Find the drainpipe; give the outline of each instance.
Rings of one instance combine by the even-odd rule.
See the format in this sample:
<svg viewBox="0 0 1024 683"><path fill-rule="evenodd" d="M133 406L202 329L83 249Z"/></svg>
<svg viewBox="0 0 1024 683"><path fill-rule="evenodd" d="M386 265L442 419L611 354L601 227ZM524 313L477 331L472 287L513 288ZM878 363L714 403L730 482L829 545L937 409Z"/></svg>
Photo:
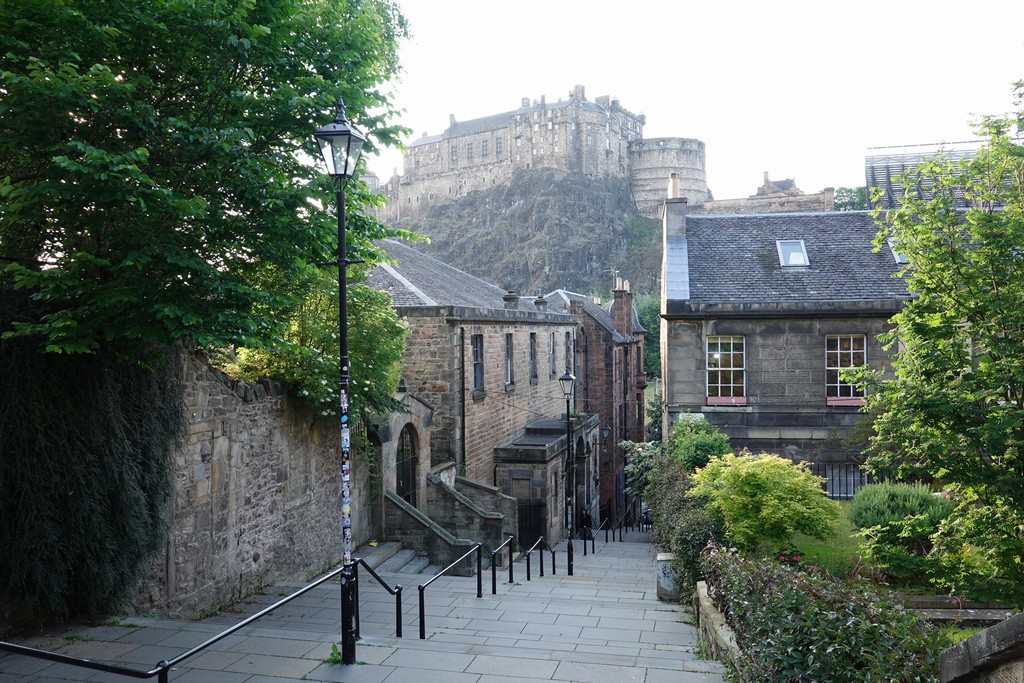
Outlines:
<svg viewBox="0 0 1024 683"><path fill-rule="evenodd" d="M460 326L460 411L461 415L460 424L460 438L461 464L457 462L457 475L466 465L466 395L465 350L465 331L463 326Z"/></svg>

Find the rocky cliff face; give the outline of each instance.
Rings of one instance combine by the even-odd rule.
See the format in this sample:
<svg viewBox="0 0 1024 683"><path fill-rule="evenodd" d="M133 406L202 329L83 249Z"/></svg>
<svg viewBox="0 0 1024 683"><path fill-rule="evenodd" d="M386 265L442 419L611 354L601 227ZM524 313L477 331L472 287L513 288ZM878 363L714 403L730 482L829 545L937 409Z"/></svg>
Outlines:
<svg viewBox="0 0 1024 683"><path fill-rule="evenodd" d="M608 291L613 280L611 269L631 281L634 292L656 292L661 250L659 221L637 215L627 179L596 179L556 169L529 169L516 172L509 184L475 192L448 203L437 203L422 217L398 222L399 226L430 236L431 244L416 246L437 258L496 285L525 294L538 294L560 287L587 294Z"/></svg>

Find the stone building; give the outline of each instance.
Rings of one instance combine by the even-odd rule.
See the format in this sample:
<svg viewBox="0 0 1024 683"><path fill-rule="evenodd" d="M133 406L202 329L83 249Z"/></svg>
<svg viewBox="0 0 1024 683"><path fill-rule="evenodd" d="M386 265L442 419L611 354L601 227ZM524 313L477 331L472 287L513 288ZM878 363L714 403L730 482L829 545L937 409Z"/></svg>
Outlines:
<svg viewBox="0 0 1024 683"><path fill-rule="evenodd" d="M644 331L635 309L629 282L617 277L614 285L612 301L604 308L586 295L560 290L546 295L552 309L571 313L580 321L577 339L577 404L584 412L597 415L601 428L603 448L600 460L591 464L580 499L587 502L595 519L617 519L628 510L625 494L625 453L618 445L622 440L640 441L644 439L644 392L647 377L643 371ZM589 487L592 483L597 487L592 493Z"/></svg>
<svg viewBox="0 0 1024 683"><path fill-rule="evenodd" d="M890 363L876 336L890 327L889 319L909 297L905 284L893 275L900 267L892 250L875 251L872 242L878 229L869 212L844 212L717 216L687 215L687 201L671 192L665 203L661 341L666 413L662 424L665 429L683 413L700 413L730 436L733 446L824 462L842 462L850 457L840 439L857 420L863 394L842 375L845 368L863 365L885 369Z"/></svg>
<svg viewBox="0 0 1024 683"><path fill-rule="evenodd" d="M392 177L382 188L389 201L381 216L387 223L423 214L432 203L449 201L480 189L507 183L516 170L550 167L594 177L623 177L631 180L639 212L655 217L660 206L663 181L668 172L677 172L683 180L683 191L694 204L707 198L703 141L681 138L643 139L644 115L631 112L610 96L599 96L592 102L586 99L584 87L577 84L566 99L553 102L523 98L517 109L460 123L451 115L448 128L439 135L424 135L410 143L403 162L403 174Z"/></svg>
<svg viewBox="0 0 1024 683"><path fill-rule="evenodd" d="M831 212L834 207L834 188L829 187L816 194L806 194L797 187L794 179L770 180L766 170L762 186L757 189L756 193L745 198L715 200L709 199L701 205L690 205L689 214L745 214L799 212ZM682 197L687 195L681 192Z"/></svg>
<svg viewBox="0 0 1024 683"><path fill-rule="evenodd" d="M486 485L518 500L520 541L535 535L557 540L565 534L567 485L569 443L560 376L577 368L577 319L566 313L549 310L545 298L520 297L445 264L397 241L387 240L381 243L394 263L378 265L370 274L369 285L389 293L399 314L408 326L403 374L404 386L432 409L430 462L420 459L409 479L420 483L432 473L451 467L467 482ZM573 415L573 453L577 456L600 452L597 418ZM409 491L398 491L412 507L420 507L423 502ZM578 389L571 399L578 402Z"/></svg>

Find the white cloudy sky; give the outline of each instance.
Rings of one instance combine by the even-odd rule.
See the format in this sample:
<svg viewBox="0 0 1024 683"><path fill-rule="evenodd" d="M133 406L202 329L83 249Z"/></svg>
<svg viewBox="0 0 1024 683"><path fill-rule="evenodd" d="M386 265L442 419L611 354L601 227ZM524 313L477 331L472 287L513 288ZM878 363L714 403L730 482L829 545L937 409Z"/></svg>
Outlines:
<svg viewBox="0 0 1024 683"><path fill-rule="evenodd" d="M930 0L786 1L695 0L610 2L606 0L399 0L414 35L402 50L403 76L394 86L398 105L406 110L401 122L418 135L442 133L451 115L464 120L515 109L523 98L564 99L575 84L585 85L588 99L610 94L631 111L646 114L645 137L690 137L705 141L707 182L717 199L752 195L767 170L773 179L794 177L803 191L864 184L863 159L869 147L969 140L973 115L1006 112L1013 106L1011 83L1024 77L1024 3L1019 0ZM402 163L399 153L369 159L371 168L384 180Z"/></svg>

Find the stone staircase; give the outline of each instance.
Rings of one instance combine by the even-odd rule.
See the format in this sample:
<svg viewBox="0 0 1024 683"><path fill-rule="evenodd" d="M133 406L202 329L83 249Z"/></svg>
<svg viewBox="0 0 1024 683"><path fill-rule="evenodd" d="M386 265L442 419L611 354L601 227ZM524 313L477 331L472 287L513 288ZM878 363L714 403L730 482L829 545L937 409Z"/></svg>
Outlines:
<svg viewBox="0 0 1024 683"><path fill-rule="evenodd" d="M378 573L397 574L425 574L432 576L441 571L442 567L431 565L426 557L418 555L413 549L403 549L401 543L391 541L379 543L374 546L363 546L355 553L355 557L360 557Z"/></svg>

